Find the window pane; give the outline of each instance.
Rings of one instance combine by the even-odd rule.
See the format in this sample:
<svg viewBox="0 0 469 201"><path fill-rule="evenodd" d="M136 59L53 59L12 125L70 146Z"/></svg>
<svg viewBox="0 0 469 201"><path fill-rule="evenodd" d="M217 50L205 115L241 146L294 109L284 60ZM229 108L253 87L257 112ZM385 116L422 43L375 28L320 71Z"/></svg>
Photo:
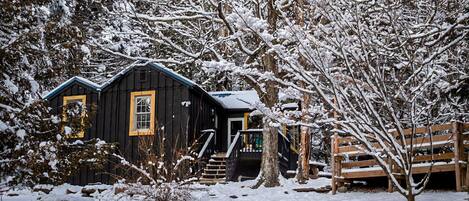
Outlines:
<svg viewBox="0 0 469 201"><path fill-rule="evenodd" d="M142 96L140 97L136 97L136 103L137 101L136 110L137 113L150 112L151 102L151 100L149 96Z"/></svg>
<svg viewBox="0 0 469 201"><path fill-rule="evenodd" d="M151 105L151 96L136 96L134 100L135 104L134 109L135 110L134 117L135 122L134 123L134 130L146 130L150 129L151 111L152 110Z"/></svg>
<svg viewBox="0 0 469 201"><path fill-rule="evenodd" d="M139 129L149 129L150 127L150 114L137 114L136 117L136 127L137 131Z"/></svg>

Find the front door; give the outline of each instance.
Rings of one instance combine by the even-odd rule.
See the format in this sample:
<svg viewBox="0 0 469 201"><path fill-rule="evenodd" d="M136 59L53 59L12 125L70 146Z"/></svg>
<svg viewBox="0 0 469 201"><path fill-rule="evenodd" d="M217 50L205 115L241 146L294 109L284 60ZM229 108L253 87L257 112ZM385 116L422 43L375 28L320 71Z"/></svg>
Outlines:
<svg viewBox="0 0 469 201"><path fill-rule="evenodd" d="M245 124L244 119L244 118L239 117L241 118L228 118L228 148L230 147L236 135L239 130L243 130Z"/></svg>

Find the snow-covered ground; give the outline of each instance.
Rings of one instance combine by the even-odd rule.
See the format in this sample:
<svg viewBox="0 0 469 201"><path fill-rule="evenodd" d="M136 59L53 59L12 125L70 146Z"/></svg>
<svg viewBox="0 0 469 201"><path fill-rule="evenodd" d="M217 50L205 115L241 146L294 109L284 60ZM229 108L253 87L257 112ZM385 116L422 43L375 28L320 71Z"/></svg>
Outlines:
<svg viewBox="0 0 469 201"><path fill-rule="evenodd" d="M250 188L254 183L254 181L235 182L230 182L227 184L219 184L212 186L205 186L197 184L189 186L193 201L227 201L225 200L253 201L265 200L272 201L278 200L285 201L318 200L319 201L361 201L365 200L376 201L395 201L406 200L402 196L397 193L378 192L373 193L363 192L357 192L339 193L335 195L328 193L302 192L296 192L292 189L299 188L319 188L330 184L330 180L325 178L320 178L315 180L311 180L308 184L301 185L290 179L281 181L281 187L252 189ZM0 193L0 201L34 200L66 201L68 200L72 201L76 200L80 201L99 200L141 200L141 197L131 197L124 195L115 195L113 186L107 185L93 186L97 189L101 189L101 193L97 191L90 195L93 197L83 197L80 191L81 187L65 184L56 187L48 194L41 192L32 192L28 190L11 190ZM417 201L463 201L469 198L468 193L460 193L448 191L427 191L417 197ZM77 193L66 193L67 189ZM11 195L18 194L14 196L7 196Z"/></svg>
<svg viewBox="0 0 469 201"><path fill-rule="evenodd" d="M193 191L192 195L195 200L206 201L222 201L226 200L249 201L267 200L272 201L276 200L287 201L313 200L322 201L362 201L366 200L375 201L396 201L405 200L403 196L397 193L378 192L376 193L356 192L340 193L333 195L330 193L302 192L296 192L291 189L298 188L306 188L311 187L316 188L328 185L330 185L330 179L320 178L315 180L311 180L308 184L301 185L295 182L291 179L282 181L282 186L273 188L267 188L261 187L258 189L253 189L249 188L254 184L254 181L236 182L231 182L225 185L221 184L218 184L205 189L206 190ZM427 191L417 197L417 201L463 201L469 197L468 193L460 193L448 191ZM203 186L199 186L200 188L204 188ZM233 197L238 197L234 199Z"/></svg>

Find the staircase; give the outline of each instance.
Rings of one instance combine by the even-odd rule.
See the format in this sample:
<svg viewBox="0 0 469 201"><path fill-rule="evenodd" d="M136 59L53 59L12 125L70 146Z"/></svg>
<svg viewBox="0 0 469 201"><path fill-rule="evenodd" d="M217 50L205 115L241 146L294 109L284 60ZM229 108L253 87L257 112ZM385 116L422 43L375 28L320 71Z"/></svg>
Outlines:
<svg viewBox="0 0 469 201"><path fill-rule="evenodd" d="M201 177L199 180L200 185L201 184L208 185L213 185L217 183L224 183L226 174L225 175L226 167L226 153L222 152L224 153L221 153L213 154L209 160L208 164L205 167Z"/></svg>

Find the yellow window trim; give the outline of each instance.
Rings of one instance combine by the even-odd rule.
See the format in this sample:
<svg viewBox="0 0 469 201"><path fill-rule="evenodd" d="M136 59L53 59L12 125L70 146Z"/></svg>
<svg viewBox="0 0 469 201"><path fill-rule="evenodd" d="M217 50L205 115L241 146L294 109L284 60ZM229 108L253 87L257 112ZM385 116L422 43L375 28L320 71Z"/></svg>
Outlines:
<svg viewBox="0 0 469 201"><path fill-rule="evenodd" d="M245 112L244 115L244 130L247 130L248 128L248 118L249 112ZM245 134L244 140L244 144L248 144L248 134Z"/></svg>
<svg viewBox="0 0 469 201"><path fill-rule="evenodd" d="M151 90L147 91L141 91L131 92L130 103L130 111L129 116L130 114L129 121L129 136L139 136L150 135L154 135L155 117L155 94L156 94L155 90ZM150 106L151 106L150 113L150 129L142 130L138 130L134 129L134 113L135 107L134 102L135 98L141 96L149 96L151 97L151 101Z"/></svg>
<svg viewBox="0 0 469 201"><path fill-rule="evenodd" d="M63 99L63 105L64 107L62 115L62 121L65 122L67 121L66 108L67 105L70 101L75 100L79 100L84 104L82 105L86 105L86 95L75 95L71 96L64 96ZM67 138L83 138L84 136L84 128L83 130L84 124L84 119L82 118L81 122L82 126L82 128L80 132L76 135L70 136L64 136ZM86 108L85 106L85 110L82 111L82 116L83 118L85 116L86 112ZM63 125L62 128L62 132L64 128L64 126Z"/></svg>
<svg viewBox="0 0 469 201"><path fill-rule="evenodd" d="M244 130L247 130L248 128L248 118L249 112L245 112L244 115L244 122L245 122L244 126Z"/></svg>

